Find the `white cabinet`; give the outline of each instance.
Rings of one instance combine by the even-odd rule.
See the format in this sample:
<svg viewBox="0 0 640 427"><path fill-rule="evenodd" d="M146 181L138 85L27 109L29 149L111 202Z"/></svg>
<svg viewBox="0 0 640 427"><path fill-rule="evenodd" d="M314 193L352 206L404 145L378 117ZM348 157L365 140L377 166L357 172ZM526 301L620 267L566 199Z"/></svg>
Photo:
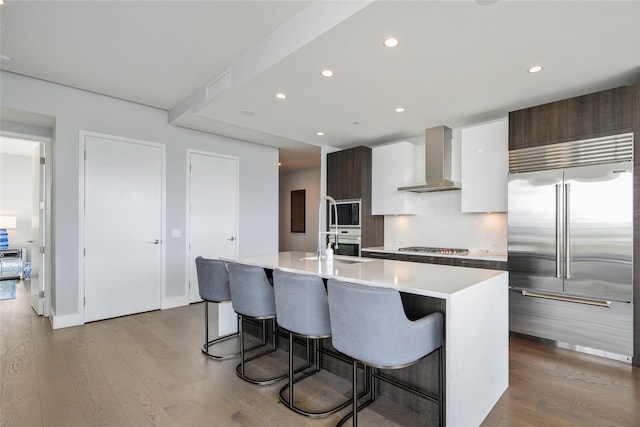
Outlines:
<svg viewBox="0 0 640 427"><path fill-rule="evenodd" d="M415 175L415 156L416 146L409 142L404 141L372 148L372 215L417 214L415 200L417 194L406 192L399 192L397 188L403 186L414 184L416 180Z"/></svg>
<svg viewBox="0 0 640 427"><path fill-rule="evenodd" d="M504 119L466 128L461 130L461 151L462 155L461 170L462 179L461 194L461 212L507 212L508 156L508 119Z"/></svg>

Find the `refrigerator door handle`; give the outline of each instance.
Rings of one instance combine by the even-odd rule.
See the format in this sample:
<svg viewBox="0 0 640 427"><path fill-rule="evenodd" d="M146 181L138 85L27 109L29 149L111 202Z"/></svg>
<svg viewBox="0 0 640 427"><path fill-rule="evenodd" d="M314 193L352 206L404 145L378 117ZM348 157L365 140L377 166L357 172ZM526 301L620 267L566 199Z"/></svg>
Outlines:
<svg viewBox="0 0 640 427"><path fill-rule="evenodd" d="M556 190L556 237L555 235L556 243L556 278L562 278L561 263L562 237L562 227L561 209L562 203L561 184L556 184L555 188Z"/></svg>
<svg viewBox="0 0 640 427"><path fill-rule="evenodd" d="M565 266L565 279L571 279L571 264L570 235L570 184L566 182L565 186L564 205L564 244Z"/></svg>

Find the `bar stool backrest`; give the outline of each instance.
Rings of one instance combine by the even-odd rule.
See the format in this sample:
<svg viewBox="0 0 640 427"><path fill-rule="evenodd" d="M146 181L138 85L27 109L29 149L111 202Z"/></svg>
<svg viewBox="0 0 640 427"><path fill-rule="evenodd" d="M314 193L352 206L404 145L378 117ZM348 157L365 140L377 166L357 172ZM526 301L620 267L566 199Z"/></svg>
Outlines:
<svg viewBox="0 0 640 427"><path fill-rule="evenodd" d="M328 296L331 320L332 342L336 349L356 359L376 367L397 368L410 365L443 345L443 322L442 313L436 312L415 321L409 320L405 314L399 292L393 289L349 283L329 278L328 285Z"/></svg>
<svg viewBox="0 0 640 427"><path fill-rule="evenodd" d="M276 303L277 322L282 327L291 332L311 338L324 338L331 336L331 328L329 314L328 298L322 278L311 275L292 273L276 269L273 274Z"/></svg>
<svg viewBox="0 0 640 427"><path fill-rule="evenodd" d="M235 312L241 315L251 317L258 319L272 318L276 315L275 298L273 287L269 281L263 268L259 267L235 263L229 263L228 267L232 306Z"/></svg>
<svg viewBox="0 0 640 427"><path fill-rule="evenodd" d="M224 262L216 259L208 259L198 256L195 260L196 270L200 297L205 301L216 302L226 302L231 300L228 273Z"/></svg>

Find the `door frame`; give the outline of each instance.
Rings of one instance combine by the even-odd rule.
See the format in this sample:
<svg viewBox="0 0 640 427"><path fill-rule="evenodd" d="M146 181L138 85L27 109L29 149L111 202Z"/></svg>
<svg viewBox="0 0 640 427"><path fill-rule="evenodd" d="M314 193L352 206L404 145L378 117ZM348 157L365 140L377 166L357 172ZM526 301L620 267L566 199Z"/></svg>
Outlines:
<svg viewBox="0 0 640 427"><path fill-rule="evenodd" d="M196 154L222 158L226 159L235 160L237 165L236 172L236 227L236 252L235 256L238 256L240 248L240 241L239 212L240 194L239 190L240 186L240 157L207 151L194 149L187 149L186 154L186 189L185 212L185 267L185 283L184 287L187 305L191 303L190 298L190 237L191 233L190 212L190 200L191 190L190 169L191 155Z"/></svg>
<svg viewBox="0 0 640 427"><path fill-rule="evenodd" d="M36 142L43 143L44 147L45 169L44 183L45 211L43 220L45 227L44 240L41 245L45 248L44 259L44 266L39 267L47 273L44 276L44 306L43 317L50 317L51 309L51 299L54 273L53 268L53 250L54 250L52 226L52 181L54 164L53 157L53 138L39 135L19 132L15 132L0 130L0 134L3 136Z"/></svg>
<svg viewBox="0 0 640 427"><path fill-rule="evenodd" d="M160 309L172 308L167 306L166 289L166 245L167 241L166 236L166 145L158 143L137 139L81 130L79 133L79 142L78 146L79 154L79 181L78 204L79 213L78 229L79 233L78 240L78 305L84 324L85 312L85 307L84 303L85 293L85 268L84 261L85 219L84 199L85 193L85 143L86 137L93 137L116 140L121 142L137 144L160 148L161 152L161 240L160 280L161 278L160 291Z"/></svg>

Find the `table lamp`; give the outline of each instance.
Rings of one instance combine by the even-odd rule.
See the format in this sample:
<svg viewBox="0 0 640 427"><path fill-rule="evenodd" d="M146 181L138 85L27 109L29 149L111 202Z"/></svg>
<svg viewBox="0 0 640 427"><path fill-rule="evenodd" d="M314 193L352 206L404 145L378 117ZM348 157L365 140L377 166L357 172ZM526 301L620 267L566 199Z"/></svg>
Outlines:
<svg viewBox="0 0 640 427"><path fill-rule="evenodd" d="M15 229L16 227L17 218L14 216L0 216L0 249L7 249L9 246L8 236L7 229Z"/></svg>

